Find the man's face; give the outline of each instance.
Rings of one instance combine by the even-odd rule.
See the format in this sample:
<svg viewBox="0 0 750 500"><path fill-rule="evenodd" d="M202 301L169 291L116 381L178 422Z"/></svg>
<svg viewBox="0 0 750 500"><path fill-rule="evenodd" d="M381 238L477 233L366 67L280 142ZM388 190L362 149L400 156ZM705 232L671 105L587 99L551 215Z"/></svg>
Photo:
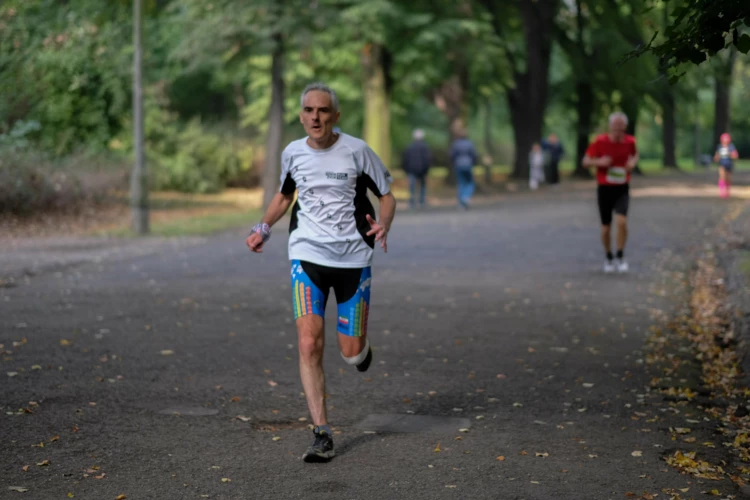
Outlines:
<svg viewBox="0 0 750 500"><path fill-rule="evenodd" d="M558 142L558 137L554 134L550 134L548 137L548 142L551 144L557 144Z"/></svg>
<svg viewBox="0 0 750 500"><path fill-rule="evenodd" d="M333 134L333 128L339 119L340 113L333 110L330 95L326 92L316 90L312 90L305 95L302 108L300 112L300 121L309 137L316 142L323 142Z"/></svg>
<svg viewBox="0 0 750 500"><path fill-rule="evenodd" d="M619 118L615 118L609 125L609 133L613 140L617 141L621 141L624 137L626 131L627 125L623 119Z"/></svg>

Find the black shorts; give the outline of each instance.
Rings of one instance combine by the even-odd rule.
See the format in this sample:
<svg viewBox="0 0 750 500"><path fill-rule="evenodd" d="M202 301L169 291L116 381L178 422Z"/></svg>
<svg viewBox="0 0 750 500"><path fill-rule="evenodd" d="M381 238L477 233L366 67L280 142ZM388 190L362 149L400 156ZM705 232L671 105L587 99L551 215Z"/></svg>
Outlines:
<svg viewBox="0 0 750 500"><path fill-rule="evenodd" d="M597 195L601 224L608 227L612 221L612 214L613 210L617 215L627 216L629 205L629 184L611 186L603 185L598 185Z"/></svg>

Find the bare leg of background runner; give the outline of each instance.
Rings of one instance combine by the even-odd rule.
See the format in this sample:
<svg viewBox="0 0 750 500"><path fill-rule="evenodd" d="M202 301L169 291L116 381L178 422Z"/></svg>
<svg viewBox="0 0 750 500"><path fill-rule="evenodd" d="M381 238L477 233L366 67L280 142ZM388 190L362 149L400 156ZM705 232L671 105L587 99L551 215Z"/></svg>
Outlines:
<svg viewBox="0 0 750 500"><path fill-rule="evenodd" d="M617 250L624 250L627 239L628 230L627 229L627 220L626 216L616 214L615 217L617 228Z"/></svg>
<svg viewBox="0 0 750 500"><path fill-rule="evenodd" d="M322 317L314 314L309 314L296 319L298 334L300 365L300 374L311 416L315 425L327 425L327 417L324 397L325 393L325 379L322 364L324 345L324 322Z"/></svg>
<svg viewBox="0 0 750 500"><path fill-rule="evenodd" d="M611 252L611 230L610 232L611 226L609 225L602 225L601 228L601 240L605 250L607 253Z"/></svg>

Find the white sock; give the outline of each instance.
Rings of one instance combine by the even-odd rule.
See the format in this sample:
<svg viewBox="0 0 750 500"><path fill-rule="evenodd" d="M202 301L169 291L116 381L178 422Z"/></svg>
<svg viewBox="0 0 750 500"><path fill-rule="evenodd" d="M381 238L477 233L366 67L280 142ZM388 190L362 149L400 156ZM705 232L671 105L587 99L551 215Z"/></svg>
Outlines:
<svg viewBox="0 0 750 500"><path fill-rule="evenodd" d="M370 347L369 343L369 339L366 339L366 342L362 351L358 355L351 357L347 357L342 354L341 355L345 362L350 365L357 365L361 363L367 356Z"/></svg>

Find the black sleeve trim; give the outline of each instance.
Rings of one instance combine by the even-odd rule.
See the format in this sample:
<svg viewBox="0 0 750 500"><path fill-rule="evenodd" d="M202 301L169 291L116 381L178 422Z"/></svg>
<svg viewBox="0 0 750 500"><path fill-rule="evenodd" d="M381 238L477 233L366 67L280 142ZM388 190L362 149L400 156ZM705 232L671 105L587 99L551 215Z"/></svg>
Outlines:
<svg viewBox="0 0 750 500"><path fill-rule="evenodd" d="M383 195L378 188L377 184L373 180L368 174L364 173L360 176L365 186L369 189L379 198L383 196Z"/></svg>
<svg viewBox="0 0 750 500"><path fill-rule="evenodd" d="M288 173L281 187L280 192L285 195L290 195L294 193L296 189L296 183L293 179L290 173Z"/></svg>

